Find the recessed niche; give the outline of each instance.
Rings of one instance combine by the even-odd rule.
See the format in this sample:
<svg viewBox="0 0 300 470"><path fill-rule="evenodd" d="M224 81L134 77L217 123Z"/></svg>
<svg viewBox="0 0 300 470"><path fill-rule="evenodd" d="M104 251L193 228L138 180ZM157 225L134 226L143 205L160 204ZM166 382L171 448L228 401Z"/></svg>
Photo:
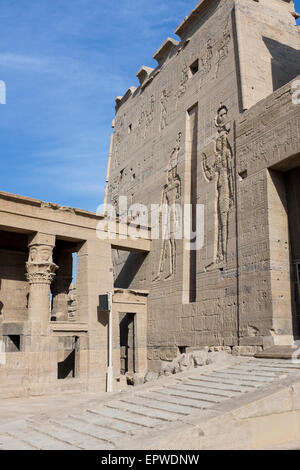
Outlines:
<svg viewBox="0 0 300 470"><path fill-rule="evenodd" d="M198 59L192 63L190 67L190 77L194 76L199 70L199 61Z"/></svg>
<svg viewBox="0 0 300 470"><path fill-rule="evenodd" d="M239 173L239 177L240 181L241 181L246 178L247 178L248 174L247 176L247 170L245 170Z"/></svg>

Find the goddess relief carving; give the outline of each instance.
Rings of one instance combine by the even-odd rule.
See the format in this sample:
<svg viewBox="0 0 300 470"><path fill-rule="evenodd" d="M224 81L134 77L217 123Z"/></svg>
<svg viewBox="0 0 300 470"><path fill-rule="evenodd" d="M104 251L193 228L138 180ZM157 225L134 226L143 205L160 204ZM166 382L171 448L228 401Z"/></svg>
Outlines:
<svg viewBox="0 0 300 470"><path fill-rule="evenodd" d="M166 89L165 88L162 92L160 102L161 109L160 124L160 131L163 131L167 126L167 108L168 98L168 94Z"/></svg>
<svg viewBox="0 0 300 470"><path fill-rule="evenodd" d="M189 69L186 63L184 63L183 66L181 73L181 78L180 82L179 87L176 93L177 101L178 101L185 92L186 90L187 84L189 77Z"/></svg>
<svg viewBox="0 0 300 470"><path fill-rule="evenodd" d="M212 65L213 54L213 50L211 40L209 38L206 44L206 48L204 54L200 57L199 61L200 65L200 88L201 88L204 82L205 78L209 73L211 69Z"/></svg>
<svg viewBox="0 0 300 470"><path fill-rule="evenodd" d="M166 226L162 226L162 232L163 238L159 264L158 273L154 281L162 279L163 276L165 281L166 280L173 278L175 274L176 256L176 237L178 222L178 213L177 213L181 196L181 180L178 174L178 161L181 143L181 133L179 133L176 141L176 145L171 152L169 160L169 168L167 172L167 182L164 186L162 192L162 207L168 208L168 223Z"/></svg>
<svg viewBox="0 0 300 470"><path fill-rule="evenodd" d="M228 21L222 33L222 37L217 44L217 57L215 73L215 78L217 78L218 73L220 65L221 62L228 56L229 52L229 44L231 39L231 35Z"/></svg>
<svg viewBox="0 0 300 470"><path fill-rule="evenodd" d="M209 182L216 179L217 197L217 217L218 231L217 254L216 262L219 263L226 261L227 256L228 234L228 226L230 210L234 203L234 187L233 164L233 156L231 147L227 137L230 132L230 128L226 123L228 112L226 106L221 106L218 111L217 115L215 119L215 124L217 128L217 134L215 144L214 158L212 164L209 165L207 156L204 152L202 162L204 175Z"/></svg>

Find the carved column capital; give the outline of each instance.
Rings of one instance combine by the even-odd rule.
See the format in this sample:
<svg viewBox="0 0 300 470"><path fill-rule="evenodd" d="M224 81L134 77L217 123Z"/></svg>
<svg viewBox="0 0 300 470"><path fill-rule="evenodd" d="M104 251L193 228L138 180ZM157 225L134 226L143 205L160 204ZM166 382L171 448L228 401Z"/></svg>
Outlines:
<svg viewBox="0 0 300 470"><path fill-rule="evenodd" d="M34 243L29 246L29 259L26 265L27 273L26 277L30 285L37 284L45 284L50 285L53 279L54 279L55 273L58 268L58 266L54 263L52 258L53 246L44 244Z"/></svg>

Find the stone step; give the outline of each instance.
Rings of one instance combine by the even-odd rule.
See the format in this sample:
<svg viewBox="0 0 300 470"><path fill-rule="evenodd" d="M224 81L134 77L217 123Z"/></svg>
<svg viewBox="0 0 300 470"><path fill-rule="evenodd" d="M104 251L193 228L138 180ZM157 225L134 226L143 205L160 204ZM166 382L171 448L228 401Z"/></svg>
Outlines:
<svg viewBox="0 0 300 470"><path fill-rule="evenodd" d="M88 450L99 449L100 441L80 433L80 431L73 431L60 426L59 424L54 424L50 422L45 424L37 423L32 422L32 427L37 431L51 437L53 435L70 445L75 449ZM109 449L109 446L105 445L103 450Z"/></svg>
<svg viewBox="0 0 300 470"><path fill-rule="evenodd" d="M57 438L52 435L51 437L40 432L32 428L29 424L26 429L16 429L9 433L12 437L23 441L31 446L35 447L36 449L43 450L73 450L74 447L61 440Z"/></svg>
<svg viewBox="0 0 300 470"><path fill-rule="evenodd" d="M225 378L221 376L213 376L213 382L229 384L245 387L245 391L255 390L256 388L261 387L261 383L257 383L252 381L249 381L244 379L240 379L235 377L233 379L232 375L228 374L228 378ZM212 379L212 376L204 374L203 373L203 378L208 377ZM241 393L239 392L232 392L232 396L236 396L234 395ZM197 383L196 380L195 383Z"/></svg>
<svg viewBox="0 0 300 470"><path fill-rule="evenodd" d="M268 360L257 359L257 360L250 361L252 366L253 364L263 366L268 368L271 367L277 368L277 367L281 368L286 369L298 370L300 373L300 365L298 364L294 364L290 361L288 360L284 361Z"/></svg>
<svg viewBox="0 0 300 470"><path fill-rule="evenodd" d="M204 404L195 399L182 398L179 400L178 401L178 397L163 394L159 391L151 393L151 397L156 400L162 402L170 403L178 405L178 403L180 400L180 405L184 407L192 408L193 409L193 413L200 410L204 409ZM182 415L176 415L178 416L182 418Z"/></svg>
<svg viewBox="0 0 300 470"><path fill-rule="evenodd" d="M118 421L105 417L94 410L88 410L81 415L83 419L96 425L102 425L108 428L118 431L124 435L133 434L138 431L144 429L142 425L128 423L123 421Z"/></svg>
<svg viewBox="0 0 300 470"><path fill-rule="evenodd" d="M260 366L256 366L258 367L254 370L256 371L260 371L260 373L262 373L271 374L271 373L275 374L277 378L282 376L283 375L289 374L294 371L293 370L279 367L272 367Z"/></svg>
<svg viewBox="0 0 300 470"><path fill-rule="evenodd" d="M208 393L214 395L218 395L230 398L238 396L242 392L238 391L223 390L219 388L213 388L214 384L220 384L227 383L227 385L235 384L235 381L225 381L221 378L215 378L212 382L212 380L204 382L208 385L210 384L212 386L208 387L203 387L203 382L198 379L189 378L188 382L183 382L185 383L195 387L200 390L204 393ZM255 388L251 386L250 390L254 390ZM205 378L206 376L204 373L203 377ZM236 384L240 386L240 383ZM210 379L210 376L207 377Z"/></svg>
<svg viewBox="0 0 300 470"><path fill-rule="evenodd" d="M277 378L280 373L281 372L277 373L274 371L270 371L267 369L260 366L242 365L244 366L236 366L235 365L234 370L243 372L247 372L252 373L258 376L274 378Z"/></svg>
<svg viewBox="0 0 300 470"><path fill-rule="evenodd" d="M118 402L111 403L111 406L125 410L135 414L144 416L153 417L158 419L164 422L170 422L175 420L181 417L181 415L161 410L154 410L137 405L133 399L133 403L125 399Z"/></svg>
<svg viewBox="0 0 300 470"><path fill-rule="evenodd" d="M159 398L156 391L156 395L152 394L146 395L141 395L141 394L137 397L135 397L135 400L139 399L138 403L143 406L148 407L154 409L167 411L176 413L182 416L187 416L195 412L195 408L187 405L183 404L183 400L178 398L177 403L172 403L168 401L168 402Z"/></svg>
<svg viewBox="0 0 300 470"><path fill-rule="evenodd" d="M126 431L130 433L146 428L145 424L139 423L133 421L132 416L130 417L126 416L126 419L124 419L124 416L119 413L120 419L116 416L111 416L111 412L108 416L107 412L106 414L102 414L103 407L98 409L92 408L94 409L89 409L85 412L96 415L101 419L105 419L110 422L112 427L121 431Z"/></svg>
<svg viewBox="0 0 300 470"><path fill-rule="evenodd" d="M253 391L253 388L248 386L240 386L227 383L216 382L212 376L205 376L203 375L201 379L197 379L197 381L202 387L209 388L213 390L222 390L232 392L237 392L242 393L250 391Z"/></svg>
<svg viewBox="0 0 300 470"><path fill-rule="evenodd" d="M39 448L21 440L15 437L8 434L1 434L0 437L0 450L4 450L8 451L13 450L38 450ZM26 433L25 430L24 433Z"/></svg>
<svg viewBox="0 0 300 470"><path fill-rule="evenodd" d="M286 346L282 346L276 345L278 346L273 346L263 351L261 351L255 354L255 358L260 358L265 359L267 358L280 360L280 359L284 360L288 360L292 358L294 353L297 352L298 348L292 348L294 347L288 345ZM299 355L299 350L298 352L298 357Z"/></svg>
<svg viewBox="0 0 300 470"><path fill-rule="evenodd" d="M268 383L274 382L273 381L277 378L275 377L262 377L250 372L249 373L240 371L237 371L233 369L227 369L227 370L226 374L225 373L217 372L216 373L217 376L221 376L226 375L227 376L225 377L231 376L255 382Z"/></svg>
<svg viewBox="0 0 300 470"><path fill-rule="evenodd" d="M261 370L263 370L271 372L278 374L278 376L284 374L289 374L295 372L297 372L297 370L292 368L287 368L280 366L273 366L269 365L271 366L260 366Z"/></svg>
<svg viewBox="0 0 300 470"><path fill-rule="evenodd" d="M82 423L89 426L89 428L96 429L98 428L102 433L105 438L109 441L113 441L120 438L124 436L124 432L114 428L110 427L104 420L104 418L102 422L95 423L97 422L92 422L85 414L75 415L71 414L73 415L69 415L69 417L79 422L78 423L78 424Z"/></svg>
<svg viewBox="0 0 300 470"><path fill-rule="evenodd" d="M144 416L140 416L121 409L116 409L106 406L98 410L99 414L116 420L123 421L134 424L138 424L146 428L153 428L161 424L161 421L156 419Z"/></svg>
<svg viewBox="0 0 300 470"><path fill-rule="evenodd" d="M70 429L92 437L109 444L114 447L115 441L119 439L122 435L120 432L111 430L106 428L95 425L91 423L88 423L83 420L79 419L78 416L74 417L72 415L60 421L54 421L62 426L62 427Z"/></svg>
<svg viewBox="0 0 300 470"><path fill-rule="evenodd" d="M181 397L193 398L203 403L203 406L211 404L220 403L220 402L228 399L227 397L223 397L204 393L200 390L194 387L187 385L181 385L175 386L164 388L161 393Z"/></svg>

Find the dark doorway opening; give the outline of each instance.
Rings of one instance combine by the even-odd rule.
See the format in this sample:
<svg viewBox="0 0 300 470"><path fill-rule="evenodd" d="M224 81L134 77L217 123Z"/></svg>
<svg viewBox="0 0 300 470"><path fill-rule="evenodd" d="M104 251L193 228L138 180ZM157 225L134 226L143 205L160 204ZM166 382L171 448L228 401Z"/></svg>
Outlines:
<svg viewBox="0 0 300 470"><path fill-rule="evenodd" d="M21 351L21 336L19 335L9 335L5 337L4 336L5 342L5 348L6 352L17 352Z"/></svg>
<svg viewBox="0 0 300 470"><path fill-rule="evenodd" d="M297 167L285 173L286 192L287 202L287 206L289 225L290 248L292 263L291 272L293 291L293 310L294 332L295 338L299 338L300 334L300 188L299 183L300 171L300 167Z"/></svg>
<svg viewBox="0 0 300 470"><path fill-rule="evenodd" d="M76 376L76 353L78 349L79 345L79 338L77 337L73 337L72 340L72 347L71 351L66 349L65 354L65 359L62 361L58 363L58 379L75 378Z"/></svg>
<svg viewBox="0 0 300 470"><path fill-rule="evenodd" d="M120 346L121 372L124 376L127 372L134 373L136 372L135 367L135 314L129 313L120 313Z"/></svg>

